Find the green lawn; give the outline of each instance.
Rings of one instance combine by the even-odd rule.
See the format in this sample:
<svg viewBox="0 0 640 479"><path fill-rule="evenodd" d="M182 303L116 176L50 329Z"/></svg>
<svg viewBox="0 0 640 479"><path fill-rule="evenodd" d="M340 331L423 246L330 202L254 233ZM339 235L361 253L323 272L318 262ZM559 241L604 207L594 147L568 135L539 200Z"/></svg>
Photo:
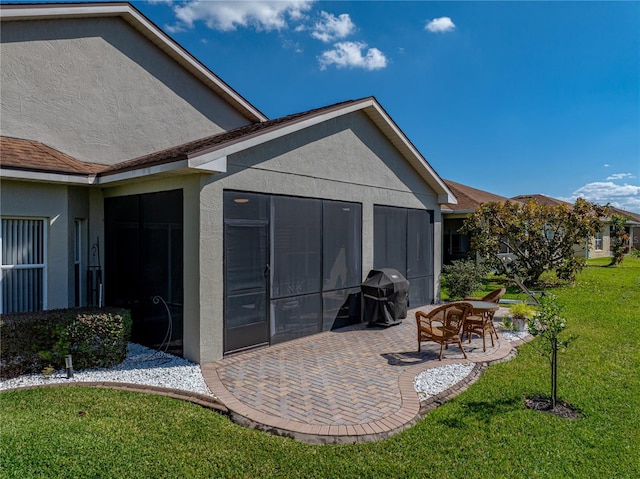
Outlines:
<svg viewBox="0 0 640 479"><path fill-rule="evenodd" d="M626 258L621 266L613 268L600 267L606 262L591 262L579 277L576 285L555 290L569 320L567 333L578 336L567 351L560 355L559 396L582 410L583 417L571 421L524 408L524 396L549 392L548 365L535 349L535 342L522 346L516 359L490 367L471 388L426 416L416 426L383 442L349 446L310 446L237 426L223 416L188 403L149 395L84 388L51 388L0 394L1 478L55 477L202 478L234 477L348 478L425 477L450 478L639 478L640 470L640 259Z"/></svg>

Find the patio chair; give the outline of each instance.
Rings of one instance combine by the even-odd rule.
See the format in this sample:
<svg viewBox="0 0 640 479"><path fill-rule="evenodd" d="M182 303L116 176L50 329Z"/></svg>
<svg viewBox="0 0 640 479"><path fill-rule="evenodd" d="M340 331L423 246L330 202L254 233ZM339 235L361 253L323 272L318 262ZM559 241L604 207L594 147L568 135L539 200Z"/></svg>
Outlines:
<svg viewBox="0 0 640 479"><path fill-rule="evenodd" d="M462 302L455 302L439 306L427 313L418 310L415 314L418 330L418 352L421 352L421 343L424 341L432 341L440 344L439 360L442 360L443 345L448 347L448 344L458 344L466 360L466 353L462 345L460 334L466 317L470 314L472 307L470 303Z"/></svg>
<svg viewBox="0 0 640 479"><path fill-rule="evenodd" d="M475 333L483 338L483 351L486 351L485 334L489 332L493 348L494 345L493 335L497 341L498 337L494 327L493 320L494 312L486 312L481 315L471 315L467 320L464 327L464 333L466 333L469 343L471 342L471 334ZM492 291L483 297L465 297L463 301L482 301L498 303L500 299L506 292L505 287Z"/></svg>
<svg viewBox="0 0 640 479"><path fill-rule="evenodd" d="M463 337L466 333L468 340L471 344L471 335L474 333L482 337L483 345L483 351L486 351L486 342L485 337L488 332L489 334L492 347L494 346L494 342L493 335L495 334L497 340L497 334L494 328L493 323L494 311L485 311L478 315L470 314L466 320L463 329Z"/></svg>
<svg viewBox="0 0 640 479"><path fill-rule="evenodd" d="M492 291L483 297L465 297L463 301L484 301L498 303L500 299L506 292L506 288L497 289Z"/></svg>

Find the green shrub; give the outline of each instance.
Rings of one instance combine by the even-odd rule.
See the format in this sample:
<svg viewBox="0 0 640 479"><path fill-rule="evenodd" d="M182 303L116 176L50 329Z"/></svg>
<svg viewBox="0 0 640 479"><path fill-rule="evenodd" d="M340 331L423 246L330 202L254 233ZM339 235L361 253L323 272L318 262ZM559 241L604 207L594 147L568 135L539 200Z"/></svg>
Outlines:
<svg viewBox="0 0 640 479"><path fill-rule="evenodd" d="M450 299L455 300L461 299L472 294L476 290L482 288L484 276L488 273L488 269L481 263L477 263L472 260L457 260L448 265L443 265L443 279L448 291Z"/></svg>
<svg viewBox="0 0 640 479"><path fill-rule="evenodd" d="M524 303L516 303L509 306L511 318L527 319L532 318L534 313L535 313L535 309L531 306Z"/></svg>
<svg viewBox="0 0 640 479"><path fill-rule="evenodd" d="M74 369L79 370L94 367L110 367L123 361L126 356L126 351L131 332L131 317L128 310L108 308L106 309L65 309L26 313L0 315L0 327L2 331L2 341L0 345L0 378L7 378L29 373L38 373L50 366L60 370L65 367L64 357L69 353L73 356Z"/></svg>

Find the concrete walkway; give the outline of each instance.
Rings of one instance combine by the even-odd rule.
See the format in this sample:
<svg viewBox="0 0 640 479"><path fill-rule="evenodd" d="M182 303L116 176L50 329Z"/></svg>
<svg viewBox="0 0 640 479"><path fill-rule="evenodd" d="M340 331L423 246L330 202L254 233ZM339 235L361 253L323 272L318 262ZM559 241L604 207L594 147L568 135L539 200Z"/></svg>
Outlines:
<svg viewBox="0 0 640 479"><path fill-rule="evenodd" d="M439 344L423 342L421 352L417 353L417 330L413 309L401 324L387 328L371 327L361 324L231 356L201 367L207 384L237 423L314 444L370 442L388 437L414 424L428 409L466 389L489 364L512 357L514 353L513 344L500 337L493 348L488 338L486 353L482 349L482 340L474 336L471 343L463 342L469 360L464 359L459 347L453 345L444 351L443 361L438 361ZM448 364L475 362L476 368L465 380L429 401L420 402L413 383L416 375L428 369ZM496 313L496 321L504 310Z"/></svg>

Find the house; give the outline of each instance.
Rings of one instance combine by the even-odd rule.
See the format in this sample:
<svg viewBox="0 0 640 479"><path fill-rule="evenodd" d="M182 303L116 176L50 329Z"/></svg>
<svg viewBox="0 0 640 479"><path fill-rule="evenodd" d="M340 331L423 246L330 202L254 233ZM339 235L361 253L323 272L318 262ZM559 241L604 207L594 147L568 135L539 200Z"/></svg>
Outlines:
<svg viewBox="0 0 640 479"><path fill-rule="evenodd" d="M133 310L133 339L145 345L164 348L202 364L243 349L271 345L360 320L359 285L373 267L394 267L409 279L411 305L429 304L439 295L442 225L441 204L455 204L455 195L372 96L271 120L128 3L2 5L0 186L1 192L1 262L0 313L90 305L120 306Z"/></svg>
<svg viewBox="0 0 640 479"><path fill-rule="evenodd" d="M450 264L452 261L467 258L470 252L471 247L469 235L460 233L465 218L475 212L481 204L491 202L497 202L504 203L510 199L495 194L474 188L449 180L445 180L445 183L454 194L457 199L457 204L442 205L443 229L443 264Z"/></svg>
<svg viewBox="0 0 640 479"><path fill-rule="evenodd" d="M575 253L577 257L596 258L607 257L611 256L611 240L610 223L609 218L603 218L602 223L602 230L596 234L595 238L591 238L583 245L575 246ZM611 213L620 215L626 218L625 230L629 235L628 247L640 248L640 215L613 207L610 208ZM513 197L512 199L520 202L535 201L541 204L552 206L563 204L571 206L570 203L540 194L533 195L521 195Z"/></svg>
<svg viewBox="0 0 640 479"><path fill-rule="evenodd" d="M443 264L449 264L454 260L466 258L470 252L470 236L459 232L465 218L474 213L481 204L489 202L498 202L503 203L507 201L524 203L528 201L535 201L548 206L555 206L563 204L571 206L571 204L542 194L530 195L520 195L508 198L497 195L449 180L444 181L457 198L457 204L442 205L443 229ZM590 258L607 257L611 255L610 227L608 219L603 219L602 231L583 245L575 245L575 256ZM627 218L625 229L630 236L629 243L631 247L640 248L640 215L616 208L611 207L611 211ZM506 249L500 253L509 254Z"/></svg>

